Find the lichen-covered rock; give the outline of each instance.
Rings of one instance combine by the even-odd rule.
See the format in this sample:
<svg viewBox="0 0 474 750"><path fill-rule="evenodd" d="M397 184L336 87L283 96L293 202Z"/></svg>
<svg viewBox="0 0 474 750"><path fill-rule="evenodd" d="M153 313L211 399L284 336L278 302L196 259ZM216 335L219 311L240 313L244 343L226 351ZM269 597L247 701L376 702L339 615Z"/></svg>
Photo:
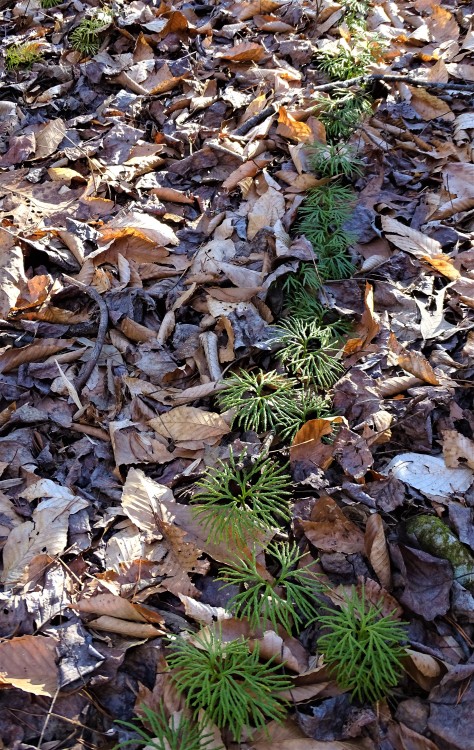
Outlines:
<svg viewBox="0 0 474 750"><path fill-rule="evenodd" d="M434 516L422 515L410 520L407 525L407 531L414 536L422 549L436 557L440 557L449 561L453 567L455 578L464 587L474 590L474 557L467 548L463 545L452 531L438 518Z"/></svg>

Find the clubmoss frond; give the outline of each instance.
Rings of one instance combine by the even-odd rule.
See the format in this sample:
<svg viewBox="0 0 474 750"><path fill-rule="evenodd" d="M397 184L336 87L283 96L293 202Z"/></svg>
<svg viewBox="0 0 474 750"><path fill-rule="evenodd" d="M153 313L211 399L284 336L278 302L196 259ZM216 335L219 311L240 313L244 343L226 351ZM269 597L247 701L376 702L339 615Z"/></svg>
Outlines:
<svg viewBox="0 0 474 750"><path fill-rule="evenodd" d="M326 144L315 142L308 147L309 162L313 171L319 174L323 177L331 177L342 176L349 178L353 176L362 174L362 163L351 146L344 144Z"/></svg>
<svg viewBox="0 0 474 750"><path fill-rule="evenodd" d="M49 9L56 6L61 4L65 0L40 0L40 4L43 9Z"/></svg>
<svg viewBox="0 0 474 750"><path fill-rule="evenodd" d="M181 715L178 719L174 716L168 720L164 706L162 704L156 712L145 706L140 707L144 715L133 722L118 721L117 723L135 732L141 738L122 741L114 747L114 750L120 750L131 745L150 750L205 750L211 746L215 747L213 737L202 722L195 722Z"/></svg>
<svg viewBox="0 0 474 750"><path fill-rule="evenodd" d="M84 55L93 55L97 53L100 47L100 32L106 29L110 24L112 20L112 14L108 11L103 10L92 18L82 20L80 24L74 29L69 38L72 47L80 52Z"/></svg>
<svg viewBox="0 0 474 750"><path fill-rule="evenodd" d="M237 424L244 430L252 430L257 432L270 430L276 428L277 422L275 410L292 400L291 391L297 382L274 371L266 373L261 370L253 372L242 371L225 382L226 388L218 397L219 403L222 409L236 408L237 412L232 423Z"/></svg>
<svg viewBox="0 0 474 750"><path fill-rule="evenodd" d="M179 637L173 641L167 661L173 671L172 680L189 708L196 713L201 709L209 720L221 729L228 728L235 740L239 741L246 727L264 728L270 720L283 721L286 714L285 704L276 696L291 686L290 680L281 673L281 666L272 660L260 662L258 642L249 652L248 643L243 639L224 643L217 633L207 631L192 637L197 645Z"/></svg>
<svg viewBox="0 0 474 750"><path fill-rule="evenodd" d="M310 419L323 418L334 416L331 406L331 399L327 396L318 395L315 391L310 389L300 389L293 392L293 400L286 405L285 408L280 409L277 414L279 424L278 433L283 440L292 440L297 431Z"/></svg>
<svg viewBox="0 0 474 750"><path fill-rule="evenodd" d="M338 43L331 43L320 49L316 54L317 65L322 70L334 81L342 81L368 73L370 65L381 60L385 47L385 43L378 35L368 32L360 25L354 24L351 30L351 37L349 43L344 37Z"/></svg>
<svg viewBox="0 0 474 750"><path fill-rule="evenodd" d="M318 114L318 119L324 124L328 141L333 142L349 138L364 119L372 114L372 106L370 97L363 92L356 92L344 90L335 90L330 97L316 97L316 110Z"/></svg>
<svg viewBox="0 0 474 750"><path fill-rule="evenodd" d="M15 70L19 68L30 68L32 64L42 59L42 55L39 43L32 42L9 47L6 51L5 56L5 66L8 71Z"/></svg>
<svg viewBox="0 0 474 750"><path fill-rule="evenodd" d="M235 611L239 618L247 618L252 628L264 625L265 621L270 622L276 631L280 623L290 634L294 626L299 629L308 625L315 619L317 608L316 594L322 590L316 574L311 571L310 566L297 567L303 556L296 545L283 543L269 545L267 551L277 563L278 571L273 581L263 576L254 551L250 558L240 560L235 566L221 569L219 579L225 581L224 587L238 585L242 587L241 591L230 599L228 608Z"/></svg>
<svg viewBox="0 0 474 750"><path fill-rule="evenodd" d="M217 468L208 470L204 479L197 483L198 491L191 500L196 506L192 511L208 533L210 539L217 542L225 540L240 546L245 543L246 538L257 530L266 530L275 526L278 520L285 521L289 520L288 489L291 483L291 478L285 467L281 468L263 455L252 461L244 452L236 459L231 448L227 462L219 461Z"/></svg>
<svg viewBox="0 0 474 750"><path fill-rule="evenodd" d="M327 631L318 639L318 648L323 653L325 662L334 674L340 688L349 691L356 700L374 702L386 695L398 683L402 669L401 660L404 654L402 643L406 638L405 625L390 616L382 616L382 603L375 605L366 601L364 588L360 595L354 587L352 593L340 609L325 608L326 614L317 616L317 620Z"/></svg>
<svg viewBox="0 0 474 750"><path fill-rule="evenodd" d="M328 389L333 385L343 372L343 367L337 358L339 338L335 336L331 326L320 326L313 322L295 319L289 319L280 326L276 327L277 332L273 340L282 346L277 355L280 360L295 376L308 383L312 382L321 388Z"/></svg>

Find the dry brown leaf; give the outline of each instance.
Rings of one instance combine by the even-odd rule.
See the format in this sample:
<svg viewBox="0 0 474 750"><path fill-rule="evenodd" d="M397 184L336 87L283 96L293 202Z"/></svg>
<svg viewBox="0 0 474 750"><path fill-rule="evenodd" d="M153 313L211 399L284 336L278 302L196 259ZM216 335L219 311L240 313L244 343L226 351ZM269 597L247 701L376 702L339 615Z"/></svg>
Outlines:
<svg viewBox="0 0 474 750"><path fill-rule="evenodd" d="M430 740L404 724L400 722L391 722L388 729L388 738L394 748L398 750L440 750L440 747Z"/></svg>
<svg viewBox="0 0 474 750"><path fill-rule="evenodd" d="M386 239L388 240L398 248L419 258L423 256L440 256L442 252L441 244L436 240L432 239L419 231L415 230L388 216L382 216L381 220Z"/></svg>
<svg viewBox="0 0 474 750"><path fill-rule="evenodd" d="M432 385L439 385L439 381L431 365L421 353L417 351L407 351L397 340L393 333L390 333L389 344L390 350L394 353L396 362L402 369L419 379Z"/></svg>
<svg viewBox="0 0 474 750"><path fill-rule="evenodd" d="M344 347L344 354L349 355L362 350L370 344L380 331L381 327L378 317L374 312L373 286L366 282L364 301L364 310L360 322L355 329L356 337L348 340Z"/></svg>
<svg viewBox="0 0 474 750"><path fill-rule="evenodd" d="M216 57L224 60L228 60L234 62L257 62L259 61L268 54L260 44L251 42L242 42L222 52L217 53Z"/></svg>
<svg viewBox="0 0 474 750"><path fill-rule="evenodd" d="M292 465L302 462L324 470L332 463L334 450L334 445L322 443L322 438L331 434L333 430L333 425L344 424L346 420L342 417L314 419L307 422L299 429L294 438L290 450L290 460Z"/></svg>
<svg viewBox="0 0 474 750"><path fill-rule="evenodd" d="M431 655L419 652L408 647L405 651L406 655L403 659L403 666L405 670L416 683L424 690L428 692L439 682L446 670L442 664Z"/></svg>
<svg viewBox="0 0 474 750"><path fill-rule="evenodd" d="M19 245L16 244L14 236L0 227L0 317L6 319L10 311L14 307L20 293L22 292L27 282L24 270L24 266L23 253Z"/></svg>
<svg viewBox="0 0 474 750"><path fill-rule="evenodd" d="M452 285L451 289L456 292L459 296L460 300L465 304L471 308L474 308L474 279L461 278Z"/></svg>
<svg viewBox="0 0 474 750"><path fill-rule="evenodd" d="M267 191L253 204L249 213L248 220L247 235L249 240L253 239L259 230L266 226L273 227L278 220L283 218L285 211L285 200L281 192L270 186Z"/></svg>
<svg viewBox="0 0 474 750"><path fill-rule="evenodd" d="M47 479L40 479L22 492L22 496L27 500L41 499L32 515L32 519L20 524L11 531L3 550L3 560L4 566L1 579L7 587L11 587L28 580L29 567L37 556L47 556L52 559L66 548L70 515L89 506L87 501L74 495L68 487L62 487Z"/></svg>
<svg viewBox="0 0 474 750"><path fill-rule="evenodd" d="M364 551L364 536L361 530L345 516L335 501L330 496L324 496L315 503L309 521L300 521L307 539L320 550L328 552L342 552L348 554Z"/></svg>
<svg viewBox="0 0 474 750"><path fill-rule="evenodd" d="M292 115L287 112L286 108L282 106L279 110L278 124L277 133L283 137L290 138L298 142L308 143L314 141L314 136L311 128L305 122L301 122L295 119Z"/></svg>
<svg viewBox="0 0 474 750"><path fill-rule="evenodd" d="M169 451L163 440L156 439L156 435L151 431L144 431L140 426L129 420L122 420L118 422L109 422L110 437L114 454L115 461L117 466L141 463L149 463L162 464L167 463L173 459L173 453Z"/></svg>
<svg viewBox="0 0 474 750"><path fill-rule="evenodd" d="M455 198L444 203L440 206L429 219L435 221L449 218L457 213L459 213L467 211L474 207L474 195Z"/></svg>
<svg viewBox="0 0 474 750"><path fill-rule="evenodd" d="M430 3L430 15L426 20L426 25L428 26L432 39L438 43L454 41L458 39L460 31L457 21L451 12L445 8L439 5Z"/></svg>
<svg viewBox="0 0 474 750"><path fill-rule="evenodd" d="M365 533L365 552L381 584L384 588L389 589L391 584L391 579L390 560L381 516L378 514L373 514L368 518Z"/></svg>
<svg viewBox="0 0 474 750"><path fill-rule="evenodd" d="M8 372L18 367L22 364L33 362L44 359L70 346L75 342L71 339L42 339L41 342L29 344L21 348L9 348L0 355L0 372Z"/></svg>
<svg viewBox="0 0 474 750"><path fill-rule="evenodd" d="M184 447L197 448L206 445L214 445L219 442L222 437L231 431L225 420L219 414L194 407L184 406L179 406L149 421L149 425L160 435L174 443L179 443Z"/></svg>
<svg viewBox="0 0 474 750"><path fill-rule="evenodd" d="M116 633L125 637L137 638L140 639L155 638L166 633L164 631L148 623L141 623L122 620L112 616L103 615L97 619L89 622L88 627L98 630Z"/></svg>
<svg viewBox="0 0 474 750"><path fill-rule="evenodd" d="M83 613L101 615L109 615L115 618L143 623L147 622L160 625L164 625L164 620L162 616L142 604L131 602L124 598L110 593L102 593L89 598L81 598L76 604L72 604L71 608Z"/></svg>
<svg viewBox="0 0 474 750"><path fill-rule="evenodd" d="M242 2L239 0L231 9L235 17L242 21L252 18L256 15L266 13L270 13L279 8L282 4L282 0L253 0L250 2Z"/></svg>
<svg viewBox="0 0 474 750"><path fill-rule="evenodd" d="M44 123L35 134L36 144L34 160L42 159L54 154L63 140L66 133L66 125L60 118Z"/></svg>
<svg viewBox="0 0 474 750"><path fill-rule="evenodd" d="M0 685L10 685L24 691L35 695L54 696L59 685L59 675L56 663L57 656L56 651L56 642L53 638L40 635L26 635L7 640L0 644Z"/></svg>
<svg viewBox="0 0 474 750"><path fill-rule="evenodd" d="M441 99L426 91L426 89L407 86L411 95L410 104L421 117L427 121L438 118L445 120L451 121L455 120L455 116L447 103Z"/></svg>
<svg viewBox="0 0 474 750"><path fill-rule="evenodd" d="M452 259L451 259L444 255L440 255L438 256L420 256L420 260L424 261L437 271L453 282L461 276L460 272L454 267Z"/></svg>
<svg viewBox="0 0 474 750"><path fill-rule="evenodd" d="M455 430L442 430L443 440L443 454L446 465L451 468L455 468L467 465L469 468L474 469L474 441L463 435Z"/></svg>

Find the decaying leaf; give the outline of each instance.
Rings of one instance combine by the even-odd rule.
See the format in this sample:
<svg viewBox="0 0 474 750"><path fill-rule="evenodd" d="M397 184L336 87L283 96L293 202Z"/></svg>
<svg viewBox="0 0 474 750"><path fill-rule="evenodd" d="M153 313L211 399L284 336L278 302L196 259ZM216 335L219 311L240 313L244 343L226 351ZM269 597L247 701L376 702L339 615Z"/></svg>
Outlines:
<svg viewBox="0 0 474 750"><path fill-rule="evenodd" d="M23 691L40 696L54 696L59 686L59 675L57 665L57 642L53 637L25 635L20 637L15 637L0 644L0 684L13 686Z"/></svg>

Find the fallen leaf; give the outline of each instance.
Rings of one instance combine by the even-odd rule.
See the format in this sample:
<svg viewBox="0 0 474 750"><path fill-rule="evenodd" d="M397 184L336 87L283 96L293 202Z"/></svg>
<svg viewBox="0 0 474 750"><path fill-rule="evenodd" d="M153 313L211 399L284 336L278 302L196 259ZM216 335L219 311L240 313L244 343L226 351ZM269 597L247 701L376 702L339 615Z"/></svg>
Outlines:
<svg viewBox="0 0 474 750"><path fill-rule="evenodd" d="M382 519L379 514L374 514L368 517L365 532L365 551L370 563L376 574L379 581L384 588L390 589L391 583L391 577L390 562Z"/></svg>
<svg viewBox="0 0 474 750"><path fill-rule="evenodd" d="M332 497L326 496L318 499L313 508L309 521L302 521L301 525L308 540L320 550L327 552L340 552L351 554L364 551L364 536L360 529L346 517Z"/></svg>
<svg viewBox="0 0 474 750"><path fill-rule="evenodd" d="M161 436L175 443L179 442L183 447L189 447L193 449L206 445L214 445L219 442L222 437L230 432L230 428L225 421L219 414L194 407L184 406L179 406L149 421L149 425Z"/></svg>
<svg viewBox="0 0 474 750"><path fill-rule="evenodd" d="M0 684L13 686L25 692L40 696L54 696L59 686L59 675L56 663L57 659L57 641L53 638L40 635L25 635L20 637L15 637L0 644Z"/></svg>

